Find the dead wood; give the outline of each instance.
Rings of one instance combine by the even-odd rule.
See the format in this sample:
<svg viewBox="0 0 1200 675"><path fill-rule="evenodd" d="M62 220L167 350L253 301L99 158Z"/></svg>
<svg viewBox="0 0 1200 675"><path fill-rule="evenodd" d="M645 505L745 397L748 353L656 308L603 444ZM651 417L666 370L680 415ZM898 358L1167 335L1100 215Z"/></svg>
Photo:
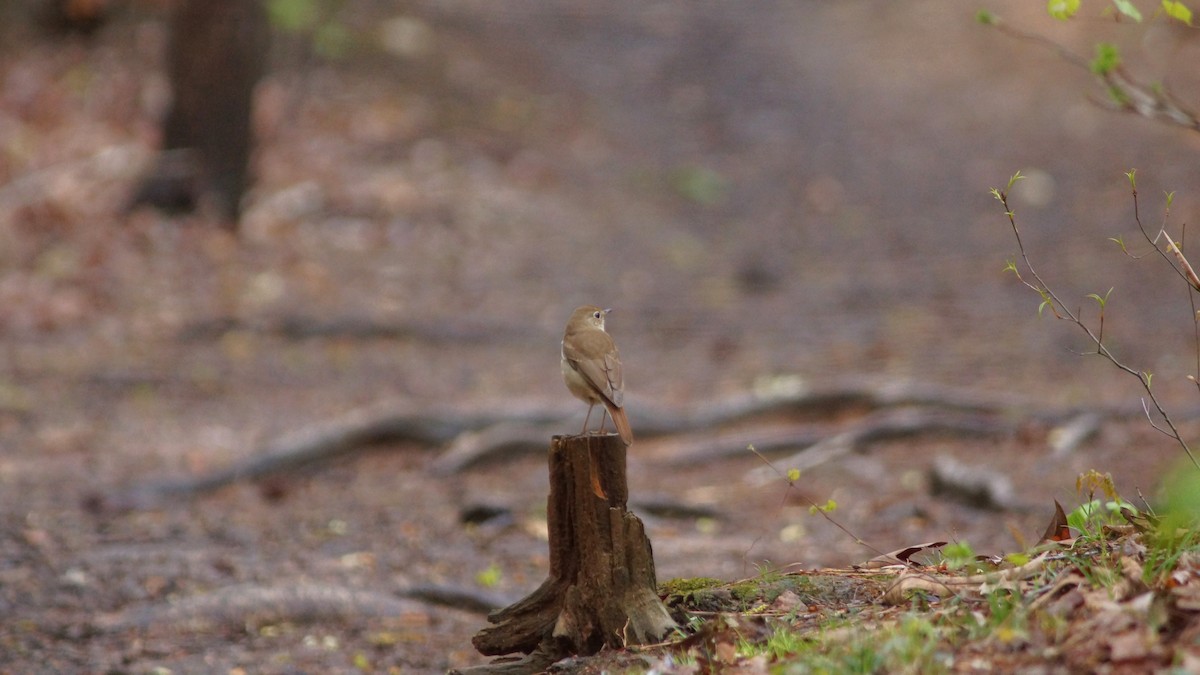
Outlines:
<svg viewBox="0 0 1200 675"><path fill-rule="evenodd" d="M1017 501L1012 483L1008 476L986 466L972 466L964 464L949 456L942 455L935 458L928 472L931 495L943 496L979 509L1002 511L1007 510L1018 510L1025 507Z"/></svg>
<svg viewBox="0 0 1200 675"><path fill-rule="evenodd" d="M483 655L541 652L558 656L593 654L604 648L656 642L676 625L656 593L656 581L651 546L639 517L627 511L626 448L616 434L556 437L552 438L549 458L550 488L547 513L549 536L549 575L541 586L524 599L487 617L491 625L476 635L472 642ZM596 496L592 486L598 482L605 497Z"/></svg>
<svg viewBox="0 0 1200 675"><path fill-rule="evenodd" d="M546 672L551 665L568 656L565 652L551 643L541 643L536 649L522 657L501 658L487 664L448 671L450 675L525 675Z"/></svg>
<svg viewBox="0 0 1200 675"><path fill-rule="evenodd" d="M1099 412L1092 411L1080 413L1052 430L1049 439L1052 450L1051 457L1060 458L1068 455L1075 451L1079 446L1093 438L1099 433L1104 418Z"/></svg>
<svg viewBox="0 0 1200 675"><path fill-rule="evenodd" d="M893 605L906 604L908 595L915 590L931 593L939 597L962 596L978 597L984 593L986 588L1015 587L1016 583L1042 572L1049 554L1043 553L1023 565L989 573L961 577L931 574L923 571L905 571L890 584L881 598L882 603Z"/></svg>
<svg viewBox="0 0 1200 675"><path fill-rule="evenodd" d="M294 470L354 453L384 443L400 443L428 447L443 445L469 429L494 426L507 414L513 416L527 415L530 420L537 421L549 413L537 411L458 413L370 408L353 411L339 419L305 428L269 443L242 462L199 476L145 483L126 491L101 498L96 506L118 510L149 507L166 498L194 495L218 489L238 481L260 479L272 474Z"/></svg>
<svg viewBox="0 0 1200 675"><path fill-rule="evenodd" d="M689 432L664 462L671 465L685 465L743 455L749 445L766 454L805 448L788 461L791 468L807 468L831 460L875 442L909 436L942 433L980 437L1013 433L1021 421L1047 423L1079 419L1080 412L1038 406L1017 397L922 384L895 384L880 386L853 379L821 387L807 387L793 383L766 391L748 393L684 409L671 409L634 399L626 406L640 440ZM429 467L433 475L450 475L476 467L542 451L546 433L578 423L570 411L552 407L526 407L515 410L509 407L470 413L372 407L351 412L342 418L299 430L249 453L248 459L204 475L146 483L120 493L90 498L87 503L96 508L128 509L149 507L165 498L200 494L243 480L254 480L356 453L384 443L448 448ZM784 416L822 419L847 411L877 412L840 433L803 425L752 429L713 436L710 429ZM1091 411L1104 417L1141 414L1131 411Z"/></svg>
<svg viewBox="0 0 1200 675"><path fill-rule="evenodd" d="M801 423L779 425L766 428L757 427L717 433L693 433L676 435L659 443L655 453L655 462L670 467L686 467L748 455L748 447L752 446L763 455L777 455L809 447L833 434L825 424L818 425Z"/></svg>
<svg viewBox="0 0 1200 675"><path fill-rule="evenodd" d="M674 498L668 495L653 495L633 500L633 506L641 513L663 519L675 519L686 520L706 518L711 519L721 518L723 513L716 505L689 503Z"/></svg>
<svg viewBox="0 0 1200 675"><path fill-rule="evenodd" d="M444 321L386 321L367 316L348 316L328 318L289 314L271 318L244 319L232 316L220 316L194 322L183 327L178 334L178 339L185 342L212 341L234 332L266 335L286 340L331 339L374 340L405 340L438 343L494 344L498 342L515 342L530 339L529 332L518 327L461 323L452 325Z"/></svg>
<svg viewBox="0 0 1200 675"><path fill-rule="evenodd" d="M916 409L903 409L896 411L886 411L869 416L847 430L827 437L794 455L779 461L778 466L804 471L849 454L862 451L875 443L924 435L966 436L972 438L1005 436L1014 433L1018 427L1017 423L984 415L959 415ZM778 475L772 467L757 467L746 474L746 479L752 483L761 484L777 479Z"/></svg>
<svg viewBox="0 0 1200 675"><path fill-rule="evenodd" d="M667 409L635 399L626 406L632 425L643 440L669 436L666 449L656 453L655 461L671 466L687 466L745 455L750 445L766 456L801 449L808 458L800 466L813 466L828 461L867 444L903 437L931 434L951 434L963 437L991 437L1013 433L1026 423L1063 425L1064 442L1078 445L1077 435L1094 433L1103 419L1141 416L1140 408L1081 411L1041 405L1019 397L923 384L894 384L881 387L853 379L822 388L795 387L781 391L741 394L683 411ZM448 475L539 450L545 430L566 423L560 420L548 425L511 423L459 436L433 465L436 475ZM829 431L828 425L796 423L770 427L763 425L714 434L712 429L772 417L827 418L846 411L881 412L882 417L872 416L842 432ZM901 408L894 418L883 413Z"/></svg>
<svg viewBox="0 0 1200 675"><path fill-rule="evenodd" d="M436 476L454 475L463 471L543 451L545 447L545 438L553 433L554 425L511 422L503 422L478 431L465 431L457 436L429 467L430 472Z"/></svg>
<svg viewBox="0 0 1200 675"><path fill-rule="evenodd" d="M776 387L733 396L682 410L665 410L636 400L627 406L631 422L641 437L701 431L741 421L777 414L818 417L849 410L869 411L907 406L920 406L965 413L998 414L1013 411L1026 411L1034 408L1034 402L1013 396L919 383L902 382L885 384L854 378L849 378L818 387L810 387L801 382L787 382Z"/></svg>
<svg viewBox="0 0 1200 675"><path fill-rule="evenodd" d="M247 585L232 586L207 593L130 609L96 619L94 625L99 630L112 631L130 628L179 627L195 630L211 630L223 628L244 629L247 624L266 624L284 621L303 623L326 621L358 621L368 617L395 617L429 611L416 602L371 591L324 585L301 584L282 588Z"/></svg>
<svg viewBox="0 0 1200 675"><path fill-rule="evenodd" d="M511 600L503 598L495 594L475 589L427 584L422 584L403 589L397 593L402 597L411 598L431 604L438 605L475 613L487 614L511 603Z"/></svg>

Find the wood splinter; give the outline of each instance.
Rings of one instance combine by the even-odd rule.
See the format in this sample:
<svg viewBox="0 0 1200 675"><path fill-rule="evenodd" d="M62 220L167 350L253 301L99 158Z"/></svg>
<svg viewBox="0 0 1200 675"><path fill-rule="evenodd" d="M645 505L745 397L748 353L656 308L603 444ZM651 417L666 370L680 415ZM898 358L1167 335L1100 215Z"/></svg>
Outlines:
<svg viewBox="0 0 1200 675"><path fill-rule="evenodd" d="M549 574L541 586L525 598L488 616L491 625L481 630L471 641L481 654L492 656L521 652L527 656L515 661L499 661L458 671L462 673L534 673L567 656L595 654L605 647L616 648L660 641L676 624L658 596L652 548L640 518L627 510L626 445L616 433L607 435L553 436L549 454L550 493L548 498ZM602 499L593 488L602 485Z"/></svg>

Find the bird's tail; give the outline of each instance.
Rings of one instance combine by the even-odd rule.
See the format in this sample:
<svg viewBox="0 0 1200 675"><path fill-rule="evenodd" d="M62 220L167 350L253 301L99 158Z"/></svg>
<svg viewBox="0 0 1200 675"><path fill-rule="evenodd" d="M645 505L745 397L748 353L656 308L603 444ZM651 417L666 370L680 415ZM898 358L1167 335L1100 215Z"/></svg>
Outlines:
<svg viewBox="0 0 1200 675"><path fill-rule="evenodd" d="M605 402L605 406L609 414L613 420L619 435L626 446L632 445L633 439L633 434L623 407L618 407Z"/></svg>

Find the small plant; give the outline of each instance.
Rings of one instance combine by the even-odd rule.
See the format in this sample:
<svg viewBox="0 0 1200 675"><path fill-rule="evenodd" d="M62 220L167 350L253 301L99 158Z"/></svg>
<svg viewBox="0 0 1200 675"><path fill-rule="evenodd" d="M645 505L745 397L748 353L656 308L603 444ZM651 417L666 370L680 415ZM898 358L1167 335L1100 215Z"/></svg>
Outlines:
<svg viewBox="0 0 1200 675"><path fill-rule="evenodd" d="M737 650L738 655L744 657L751 657L759 655L764 655L773 660L781 660L796 656L810 649L812 642L800 633L785 625L778 625L765 641L759 642L743 639L739 642Z"/></svg>
<svg viewBox="0 0 1200 675"><path fill-rule="evenodd" d="M492 588L497 586L501 581L503 577L501 569L493 562L486 568L476 573L475 580L477 584L485 588Z"/></svg>
<svg viewBox="0 0 1200 675"><path fill-rule="evenodd" d="M969 543L965 542L954 542L941 547L942 561L947 569L956 570L962 569L974 563L976 559L975 553Z"/></svg>

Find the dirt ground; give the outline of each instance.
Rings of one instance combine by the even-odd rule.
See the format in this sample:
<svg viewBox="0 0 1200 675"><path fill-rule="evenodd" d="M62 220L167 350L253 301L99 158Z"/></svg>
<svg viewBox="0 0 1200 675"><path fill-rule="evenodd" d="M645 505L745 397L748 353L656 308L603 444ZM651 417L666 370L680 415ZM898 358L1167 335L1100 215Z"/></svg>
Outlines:
<svg viewBox="0 0 1200 675"><path fill-rule="evenodd" d="M559 410L569 434L585 413L560 383L557 349L566 315L583 302L615 307L608 326L621 349L635 434L639 404L682 411L779 382L914 382L1019 398L1028 413L1070 407L1140 409L1136 382L1093 357L1070 327L1037 316L1038 300L1002 270L1016 248L999 206L987 192L1019 168L1032 177L1013 192L1028 246L1047 278L1072 300L1113 287L1105 335L1134 368L1152 371L1165 399L1187 414L1195 359L1185 290L1157 260L1123 258L1107 237L1135 235L1125 170L1138 168L1144 213L1158 223L1162 190L1178 191L1170 223L1196 222L1200 193L1195 134L1107 111L1095 84L1045 51L977 26L971 9L951 0L721 3L430 2L350 4L333 18L356 42L342 59L306 58L307 39L284 39L258 95L258 179L236 239L205 218L121 211L132 185L151 160L165 94L162 17L145 7L126 10L90 39L45 37L23 22L9 22L0 55L0 672L435 672L485 661L469 644L484 615L403 596L405 589L436 584L516 600L545 577L545 458L529 455L444 477L429 471L442 448L393 444L283 476L131 511L107 509L103 498L147 481L199 475L248 458L274 439L365 406L448 411ZM875 555L807 508L834 498L836 519L879 551L935 539L967 540L982 553L1015 550L1014 531L1035 541L1056 500L1076 505L1075 476L1088 468L1111 473L1126 497L1149 496L1180 451L1135 416L1112 420L1071 455L1051 456L1046 426L1031 422L997 440L929 437L887 442L804 472L797 490L749 478L763 463L751 454L681 466L665 461L679 443L647 437L630 450L632 504L643 509L660 576L750 577L762 568L844 566ZM1094 39L1123 39L1140 74L1193 96L1200 88L1169 65L1195 62L1196 43L1159 25L1145 41L1101 18L1059 25L1017 2L994 2L994 11L1088 52ZM996 472L1014 485L1011 509L986 511L930 494L927 471L942 456ZM833 431L861 419L861 410L806 421ZM705 507L709 516L656 513L650 502ZM504 514L481 524L463 523L482 504Z"/></svg>

